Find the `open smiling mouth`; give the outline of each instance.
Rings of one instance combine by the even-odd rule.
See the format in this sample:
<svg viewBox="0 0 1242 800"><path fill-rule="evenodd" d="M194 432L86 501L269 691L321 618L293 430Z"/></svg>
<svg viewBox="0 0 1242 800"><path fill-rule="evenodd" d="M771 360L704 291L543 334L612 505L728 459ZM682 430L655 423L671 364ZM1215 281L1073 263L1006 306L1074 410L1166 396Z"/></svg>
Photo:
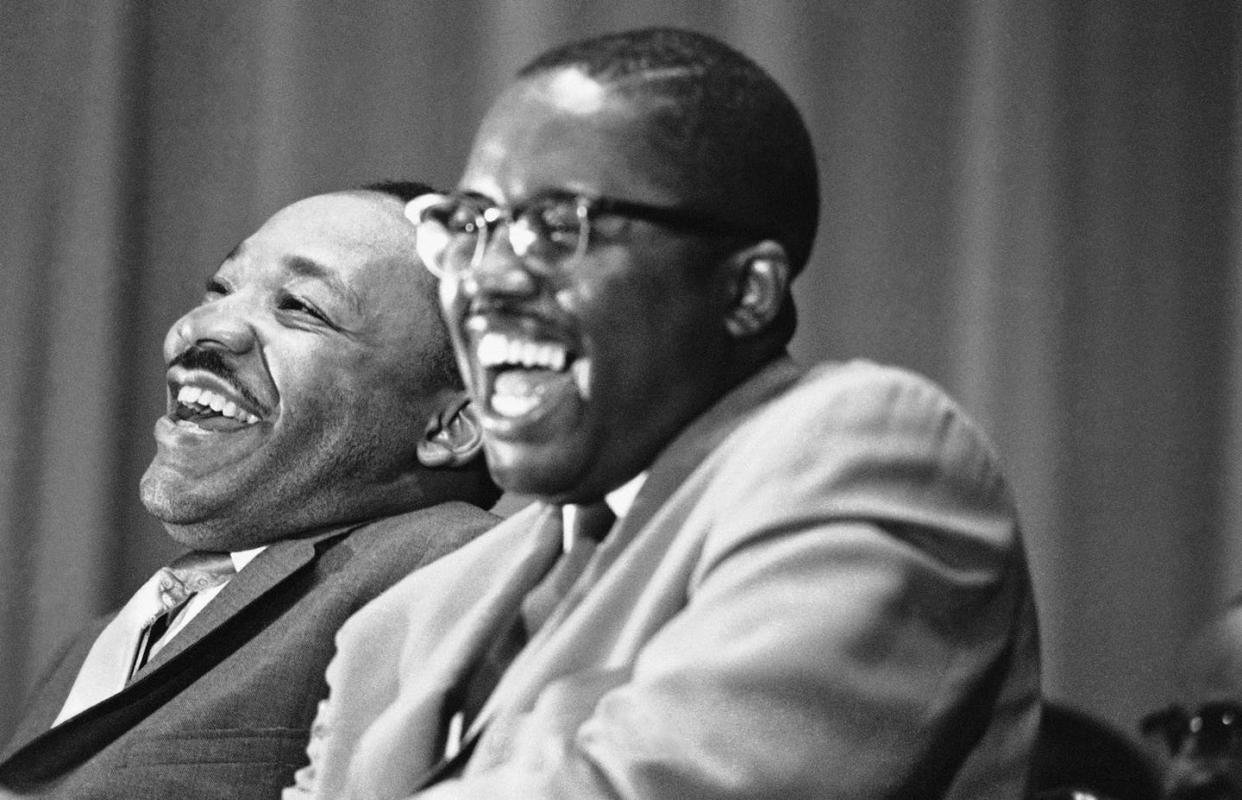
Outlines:
<svg viewBox="0 0 1242 800"><path fill-rule="evenodd" d="M590 399L590 358L574 355L564 343L522 335L488 331L477 338L475 345L475 359L482 371L484 395L488 407L493 414L507 420L538 417L572 394L585 401Z"/></svg>
<svg viewBox="0 0 1242 800"><path fill-rule="evenodd" d="M208 431L225 432L239 430L257 424L261 417L245 406L243 399L217 389L187 383L175 388L175 404L169 416L175 421L189 423Z"/></svg>

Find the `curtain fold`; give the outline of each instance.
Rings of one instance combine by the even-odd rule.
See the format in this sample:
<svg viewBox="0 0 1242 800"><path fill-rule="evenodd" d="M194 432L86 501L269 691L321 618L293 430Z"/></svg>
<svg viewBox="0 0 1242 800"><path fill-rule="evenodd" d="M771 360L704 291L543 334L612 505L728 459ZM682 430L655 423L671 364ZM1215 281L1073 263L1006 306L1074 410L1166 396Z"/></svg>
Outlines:
<svg viewBox="0 0 1242 800"><path fill-rule="evenodd" d="M1174 680L1168 666L1187 635L1242 584L1242 409L1238 346L1238 12L1229 5L1103 2L777 0L721 2L576 0L365 2L57 3L0 5L0 172L3 176L0 255L0 712L1 740L21 699L59 644L91 615L115 606L177 549L137 500L137 482L154 450L150 428L165 406L161 344L167 327L196 301L221 257L279 207L307 194L403 176L451 187L481 115L515 69L537 51L573 37L638 25L673 24L721 36L768 67L801 105L819 152L824 199L819 243L796 292L802 324L793 349L801 359L865 357L909 366L944 384L987 429L1010 470L1023 514L1042 618L1047 691L1131 731L1139 714L1166 701Z"/></svg>
<svg viewBox="0 0 1242 800"><path fill-rule="evenodd" d="M50 3L34 8L19 30L6 25L5 107L14 110L5 136L17 138L17 150L6 149L4 217L13 227L4 234L3 349L3 474L0 497L4 552L2 620L4 643L0 663L1 707L12 708L42 660L83 620L113 599L113 576L116 438L123 423L116 415L116 402L126 389L117 331L125 315L125 275L119 261L126 144L126 8L115 3L98 3L85 8Z"/></svg>

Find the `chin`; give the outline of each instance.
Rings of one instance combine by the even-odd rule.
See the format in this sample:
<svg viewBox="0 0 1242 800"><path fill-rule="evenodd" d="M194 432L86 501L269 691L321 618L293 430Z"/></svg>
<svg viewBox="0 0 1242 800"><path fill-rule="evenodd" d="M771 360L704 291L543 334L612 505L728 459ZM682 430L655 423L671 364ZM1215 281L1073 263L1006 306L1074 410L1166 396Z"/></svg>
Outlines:
<svg viewBox="0 0 1242 800"><path fill-rule="evenodd" d="M151 515L165 523L186 522L202 518L204 514L194 507L199 504L187 483L172 471L161 468L153 461L139 482L139 492L140 500Z"/></svg>
<svg viewBox="0 0 1242 800"><path fill-rule="evenodd" d="M254 537L254 528L250 526L237 526L222 518L210 508L204 508L185 492L167 491L167 487L144 478L140 490L140 497L147 510L153 517L161 522L172 539L190 549L216 551L251 549L265 542L247 543Z"/></svg>
<svg viewBox="0 0 1242 800"><path fill-rule="evenodd" d="M140 498L148 513L161 522L172 539L190 549L214 551L231 551L249 549L267 543L264 541L254 542L256 526L239 524L222 513L221 503L196 495L183 480L169 480L167 473L153 467L149 469L140 482Z"/></svg>
<svg viewBox="0 0 1242 800"><path fill-rule="evenodd" d="M255 548L269 544L274 540L270 537L256 536L256 530L251 527L240 527L224 524L218 520L181 523L162 520L165 528L171 538L180 544L193 550L224 552L233 552Z"/></svg>
<svg viewBox="0 0 1242 800"><path fill-rule="evenodd" d="M161 522L171 531L175 529L195 529L208 524L210 513L203 509L199 508L184 495L173 492L162 491L157 487L149 487L144 483L140 492L140 498L148 513Z"/></svg>
<svg viewBox="0 0 1242 800"><path fill-rule="evenodd" d="M489 467L493 481L505 491L536 496L545 499L554 499L560 497L573 489L573 481L565 478L562 471L545 465L497 460L489 461Z"/></svg>
<svg viewBox="0 0 1242 800"><path fill-rule="evenodd" d="M140 489L140 500L150 515L166 525L187 521L186 515L179 512L168 493L150 489L144 481Z"/></svg>

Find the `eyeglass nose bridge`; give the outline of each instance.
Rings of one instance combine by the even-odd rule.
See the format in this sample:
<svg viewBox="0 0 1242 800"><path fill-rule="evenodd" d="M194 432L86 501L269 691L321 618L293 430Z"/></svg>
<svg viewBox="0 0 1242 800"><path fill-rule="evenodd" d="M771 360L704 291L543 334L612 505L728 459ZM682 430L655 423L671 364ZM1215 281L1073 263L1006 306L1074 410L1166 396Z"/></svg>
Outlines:
<svg viewBox="0 0 1242 800"><path fill-rule="evenodd" d="M507 209L496 206L492 206L479 212L479 225L480 231L471 265L471 269L478 269L482 264L487 252L498 231L503 230L510 249L516 258L526 260L538 237L524 209Z"/></svg>
<svg viewBox="0 0 1242 800"><path fill-rule="evenodd" d="M1183 744L1188 744L1198 753L1204 755L1216 755L1232 752L1242 743L1242 715L1235 704L1209 703L1200 708L1189 721L1187 727L1187 741Z"/></svg>

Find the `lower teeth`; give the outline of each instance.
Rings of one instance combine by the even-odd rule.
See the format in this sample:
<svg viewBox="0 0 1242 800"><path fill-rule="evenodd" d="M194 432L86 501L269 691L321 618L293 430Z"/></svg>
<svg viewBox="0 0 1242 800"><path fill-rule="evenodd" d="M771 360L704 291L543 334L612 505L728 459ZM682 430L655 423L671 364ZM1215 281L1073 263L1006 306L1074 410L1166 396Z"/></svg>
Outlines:
<svg viewBox="0 0 1242 800"><path fill-rule="evenodd" d="M494 395L492 399L492 406L496 413L506 416L513 417L522 415L533 409L539 401L535 396L506 395Z"/></svg>

